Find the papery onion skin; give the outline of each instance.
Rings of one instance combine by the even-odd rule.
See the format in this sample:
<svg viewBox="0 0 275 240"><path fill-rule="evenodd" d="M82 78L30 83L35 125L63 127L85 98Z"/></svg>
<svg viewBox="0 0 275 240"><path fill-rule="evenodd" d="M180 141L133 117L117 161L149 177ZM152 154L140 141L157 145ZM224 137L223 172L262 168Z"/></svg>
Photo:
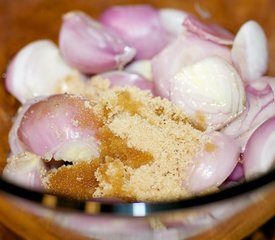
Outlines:
<svg viewBox="0 0 275 240"><path fill-rule="evenodd" d="M70 12L64 15L59 37L59 44L62 55L69 64L84 73L91 74L122 68L125 64L132 60L136 51L127 45L125 43L120 37L103 26L97 21L93 19L83 12Z"/></svg>
<svg viewBox="0 0 275 240"><path fill-rule="evenodd" d="M98 156L98 144L95 136L96 132L95 127L95 118L88 101L81 97L75 95L65 94L61 94L57 95L53 95L34 104L27 109L18 128L18 138L25 150L32 152L48 160L56 157L56 160L65 160L72 161L75 156L75 161L82 160L90 160L90 158ZM74 144L76 148L74 152L73 151Z"/></svg>
<svg viewBox="0 0 275 240"><path fill-rule="evenodd" d="M250 137L246 145L245 151L244 151L243 155L244 171L245 177L247 180L255 178L267 172L272 169L275 165L275 147L274 149L275 141L275 116L267 120L258 127L253 133Z"/></svg>
<svg viewBox="0 0 275 240"><path fill-rule="evenodd" d="M135 59L150 59L160 51L168 42L168 35L162 25L157 9L156 9L149 5L136 5L132 6L117 6L111 7L104 11L100 17L100 22L105 26L112 30L116 33L131 47L135 48L137 52L136 53Z"/></svg>
<svg viewBox="0 0 275 240"><path fill-rule="evenodd" d="M19 51L8 66L6 79L5 82L7 90L22 103L24 103L33 97L42 96L46 96L55 93L55 88L58 82L67 76L72 72L72 68L67 65L62 58L56 45L51 40L38 40L28 44Z"/></svg>
<svg viewBox="0 0 275 240"><path fill-rule="evenodd" d="M143 90L148 90L153 93L153 82L149 81L145 79L141 76L137 74L123 71L109 71L111 72L107 72L100 74L99 74L91 78L91 81L93 81L93 79L98 78L107 79L110 83L110 87L121 86L121 87L128 86L135 86Z"/></svg>
<svg viewBox="0 0 275 240"><path fill-rule="evenodd" d="M238 116L244 110L245 98L244 89L241 78L235 69L225 60L219 57L209 57L195 64L182 68L177 75L175 75L171 82L171 90L170 97L172 102L180 107L183 111L193 122L197 126L201 129L216 130L221 128Z"/></svg>
<svg viewBox="0 0 275 240"><path fill-rule="evenodd" d="M237 164L239 159L240 149L237 143L231 138L219 132L213 132L208 134L209 140L201 148L194 158L191 166L187 173L187 177L183 183L185 187L194 193L199 193L213 187L219 187L224 181L230 175Z"/></svg>
<svg viewBox="0 0 275 240"><path fill-rule="evenodd" d="M264 32L260 25L256 22L251 20L243 24L237 33L235 38L233 44L231 52L232 58L233 63L241 75L243 80L247 82L253 81L259 79L267 71L268 63L268 45L266 37Z"/></svg>

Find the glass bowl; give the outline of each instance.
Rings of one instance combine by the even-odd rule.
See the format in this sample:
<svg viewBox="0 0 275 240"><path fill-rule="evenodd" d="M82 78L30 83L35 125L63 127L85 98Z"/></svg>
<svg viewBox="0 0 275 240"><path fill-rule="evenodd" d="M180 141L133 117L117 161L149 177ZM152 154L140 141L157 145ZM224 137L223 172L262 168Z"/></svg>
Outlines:
<svg viewBox="0 0 275 240"><path fill-rule="evenodd" d="M122 203L98 201L79 201L28 190L0 179L0 223L7 227L25 239L169 239L241 239L275 215L275 185L274 181L275 171L273 170L264 175L251 181L224 189L218 192L203 196L191 198L180 201L164 203L146 203L142 202L130 203ZM14 0L12 1L0 1L0 25L1 29L0 44L0 69L2 76L0 91L0 173L4 166L9 149L7 138L13 116L19 104L4 88L5 69L9 61L18 50L31 41L46 38L57 41L62 14L72 10L82 10L95 17L107 7L116 4L134 4L149 3L158 8L167 7L183 9L203 18L207 21L213 21L221 24L235 33L242 23L251 19L258 21L265 30L269 41L270 65L275 61L275 32L271 30L275 25L275 18L274 14L275 6L272 0L252 0L234 1L230 0L188 1L173 0L165 1L119 1L115 0L109 1L67 1L27 0L23 1ZM269 75L275 75L275 66L269 65Z"/></svg>

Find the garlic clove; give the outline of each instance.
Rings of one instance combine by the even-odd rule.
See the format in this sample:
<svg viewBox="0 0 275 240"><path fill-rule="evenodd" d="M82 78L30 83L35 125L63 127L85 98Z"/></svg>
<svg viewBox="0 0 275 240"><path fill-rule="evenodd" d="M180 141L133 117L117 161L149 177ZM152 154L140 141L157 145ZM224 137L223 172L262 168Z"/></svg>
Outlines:
<svg viewBox="0 0 275 240"><path fill-rule="evenodd" d="M127 45L125 43L120 37L83 12L70 12L64 15L59 37L59 46L63 57L70 65L87 74L92 74L115 69L120 69L135 56L135 50Z"/></svg>
<svg viewBox="0 0 275 240"><path fill-rule="evenodd" d="M168 35L163 26L162 25L157 9L156 9L149 5L135 5L133 6L117 6L111 7L104 11L100 18L102 24L115 32L131 47L135 48L137 52L136 53L135 59L139 60L142 59L150 59L160 51L168 42Z"/></svg>
<svg viewBox="0 0 275 240"><path fill-rule="evenodd" d="M171 101L175 104L182 108L183 112L192 120L195 125L201 129L217 130L233 120L244 110L245 98L244 87L241 79L239 75L232 65L222 58L214 56L216 57L209 57L192 65L184 67L174 76L171 82Z"/></svg>
<svg viewBox="0 0 275 240"><path fill-rule="evenodd" d="M240 73L243 80L247 82L256 80L262 76L267 70L268 64L268 51L267 40L264 31L258 23L254 21L248 21L241 26L235 37L231 52L232 58L233 63Z"/></svg>
<svg viewBox="0 0 275 240"><path fill-rule="evenodd" d="M219 56L225 59L229 62L231 61L230 52L228 48L218 44L200 38L192 33L188 32L184 32L169 44L157 55L152 59L152 71L156 92L159 95L166 98L170 99L170 87L172 79L183 67L193 64L207 57L214 56Z"/></svg>
<svg viewBox="0 0 275 240"><path fill-rule="evenodd" d="M38 155L47 160L57 157L57 160L61 159L65 161L76 161L91 160L91 159L99 156L98 143L96 136L95 118L89 102L82 97L70 94L59 94L50 96L39 101L30 106L24 114L22 118L16 134L16 136L24 149ZM73 153L75 158L73 158L69 155ZM81 154L77 154L78 151L82 152Z"/></svg>
<svg viewBox="0 0 275 240"><path fill-rule="evenodd" d="M219 132L211 132L206 135L207 140L201 148L196 154L193 160L192 164L188 170L186 179L184 179L183 185L189 190L194 193L199 193L213 187L217 187L221 185L228 177L232 172L237 165L240 153L240 149L237 143L231 138Z"/></svg>
<svg viewBox="0 0 275 240"><path fill-rule="evenodd" d="M27 45L19 51L8 67L6 80L5 82L7 90L22 103L23 103L32 98L38 96L46 96L54 93L57 83L70 74L72 70L62 59L58 48L51 40L38 40Z"/></svg>
<svg viewBox="0 0 275 240"><path fill-rule="evenodd" d="M17 155L13 155L7 159L7 164L4 169L3 172L3 178L13 183L26 188L34 190L43 190L42 179L41 177L44 173L46 171L42 159L38 156L34 154L27 152Z"/></svg>

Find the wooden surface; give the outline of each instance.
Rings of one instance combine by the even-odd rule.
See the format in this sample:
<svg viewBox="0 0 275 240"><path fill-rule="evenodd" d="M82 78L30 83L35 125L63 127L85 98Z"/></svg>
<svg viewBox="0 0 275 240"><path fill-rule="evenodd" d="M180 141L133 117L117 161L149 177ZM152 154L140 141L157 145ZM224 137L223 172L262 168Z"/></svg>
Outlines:
<svg viewBox="0 0 275 240"><path fill-rule="evenodd" d="M7 64L11 58L19 49L31 41L43 38L49 38L57 42L58 33L61 21L61 17L65 12L76 9L85 11L96 18L106 7L115 4L140 3L152 3L157 7L174 7L184 9L198 15L197 9L199 7L210 13L210 17L207 21L215 21L225 26L234 33L244 21L251 19L257 20L264 28L269 42L270 58L269 73L275 76L275 68L274 64L275 60L275 1L271 0L205 0L201 1L181 0L153 0L149 1L141 0L114 0L110 1L104 0L97 1L91 0L72 0L68 1L38 0L0 0L0 77L1 77L0 90L0 173L5 163L5 159L9 150L7 140L7 136L11 123L11 118L18 104L4 89L3 81L5 76L4 72ZM20 211L4 197L0 195L0 239L62 239L61 235L62 231L54 231L52 227L41 220ZM275 214L274 188L266 198L247 209L226 223L200 236L195 239L240 239L246 236L260 226Z"/></svg>

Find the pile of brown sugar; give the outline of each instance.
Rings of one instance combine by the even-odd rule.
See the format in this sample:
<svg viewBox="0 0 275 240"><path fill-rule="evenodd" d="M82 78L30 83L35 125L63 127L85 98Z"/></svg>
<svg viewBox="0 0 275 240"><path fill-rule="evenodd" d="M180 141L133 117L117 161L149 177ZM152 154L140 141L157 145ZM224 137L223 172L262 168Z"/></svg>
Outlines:
<svg viewBox="0 0 275 240"><path fill-rule="evenodd" d="M97 126L97 137L100 143L100 154L99 158L62 166L49 172L44 179L44 184L48 191L58 194L64 194L71 197L82 199L105 197L117 198L129 201L146 201L155 202L181 199L191 194L182 186L194 155L205 142L202 132L193 127L180 109L167 100L152 96L148 91L143 91L133 87L124 87L122 88L104 89L104 94L96 95L90 94L88 107L92 108L96 117L95 121Z"/></svg>

